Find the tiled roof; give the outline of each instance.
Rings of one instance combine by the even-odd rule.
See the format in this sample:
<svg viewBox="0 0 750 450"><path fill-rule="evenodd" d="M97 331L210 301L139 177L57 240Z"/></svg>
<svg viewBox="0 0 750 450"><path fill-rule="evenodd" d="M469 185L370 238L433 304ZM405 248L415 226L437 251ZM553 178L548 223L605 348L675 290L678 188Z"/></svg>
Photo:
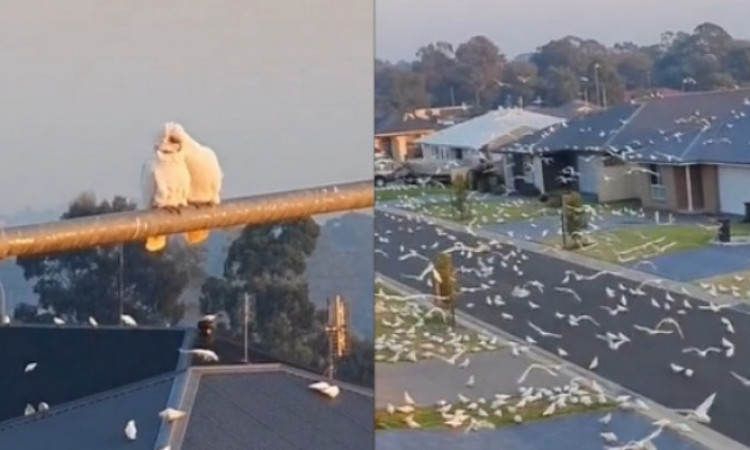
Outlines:
<svg viewBox="0 0 750 450"><path fill-rule="evenodd" d="M4 450L42 450L49 449L72 450L154 450L161 423L158 413L165 408L173 385L175 374L168 374L62 405L52 406L50 410L35 415L7 421L0 424L0 447ZM135 421L138 436L134 442L126 438L124 430L129 419Z"/></svg>
<svg viewBox="0 0 750 450"><path fill-rule="evenodd" d="M37 405L44 401L52 407L170 372L178 369L179 349L190 336L185 329L165 329L110 327L90 328L78 327L30 326L9 326L0 328L0 378L2 385L0 392L0 421L22 416L27 404ZM28 373L23 370L29 362L37 362L36 368Z"/></svg>
<svg viewBox="0 0 750 450"><path fill-rule="evenodd" d="M320 376L274 364L260 366L208 367L192 368L182 397L184 404L179 409L189 412L189 417L175 425L171 432L171 446L185 450L202 450L208 448L227 450L243 450L249 448L256 450L295 450L303 448L334 450L344 450L372 448L374 428L374 403L372 391L334 381L341 389L339 396L332 400L308 388L311 383L321 380Z"/></svg>
<svg viewBox="0 0 750 450"><path fill-rule="evenodd" d="M499 152L520 152L551 153L563 150L577 150L619 152L627 159L634 162L677 163L705 163L750 164L750 89L694 93L654 99L640 104L625 104L616 106L600 112L570 120L563 126L553 126L530 135L513 144L502 147Z"/></svg>

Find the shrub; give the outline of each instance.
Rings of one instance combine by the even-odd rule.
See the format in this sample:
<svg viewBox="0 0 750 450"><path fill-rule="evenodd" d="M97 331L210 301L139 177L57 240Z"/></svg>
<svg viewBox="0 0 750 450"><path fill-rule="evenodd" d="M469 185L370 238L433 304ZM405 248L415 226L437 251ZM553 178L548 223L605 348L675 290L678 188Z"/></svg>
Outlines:
<svg viewBox="0 0 750 450"><path fill-rule="evenodd" d="M563 209L562 213L565 227L565 236L572 238L570 243L577 247L582 244L583 233L587 227L587 220L585 211L583 208L583 202L579 193L575 192L571 192L562 196Z"/></svg>
<svg viewBox="0 0 750 450"><path fill-rule="evenodd" d="M441 281L435 280L436 284L436 295L440 297L439 305L450 309L451 315L451 326L455 326L455 299L457 290L451 255L448 253L439 253L434 261L435 269L439 275Z"/></svg>

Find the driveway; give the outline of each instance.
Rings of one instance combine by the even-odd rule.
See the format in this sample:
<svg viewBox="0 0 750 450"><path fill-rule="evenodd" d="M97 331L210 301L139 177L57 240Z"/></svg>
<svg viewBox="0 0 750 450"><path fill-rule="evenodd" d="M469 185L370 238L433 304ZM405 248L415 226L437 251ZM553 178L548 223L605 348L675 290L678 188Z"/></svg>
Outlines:
<svg viewBox="0 0 750 450"><path fill-rule="evenodd" d="M466 368L451 365L439 359L424 360L414 363L403 362L394 364L378 363L375 368L376 380L376 408L384 408L389 402L396 406L404 403L404 391L408 391L416 403L423 406L434 405L441 399L451 402L458 401L458 393L474 399L482 397L491 398L496 394L514 394L518 392L517 380L531 363L528 358L513 356L509 350L495 351L468 355L470 366ZM551 388L569 383L571 379L562 375L554 377L542 371L531 371L522 386L546 387ZM475 376L475 384L472 388L464 387L471 374ZM459 363L465 359L459 357Z"/></svg>
<svg viewBox="0 0 750 450"><path fill-rule="evenodd" d="M604 442L598 433L606 431L598 421L602 414L565 417L542 422L536 422L524 425L504 427L499 429L467 433L460 431L376 431L376 450L452 450L456 449L477 450L491 449L510 450L602 450ZM655 429L646 418L633 413L613 412L613 416L607 431L613 431L620 439L620 444L645 437ZM672 430L666 430L653 442L659 450L702 450L706 448L680 436Z"/></svg>
<svg viewBox="0 0 750 450"><path fill-rule="evenodd" d="M656 276L677 281L688 282L706 278L711 278L750 269L750 245L717 245L713 244L703 248L664 255L646 259L631 266L638 270L656 275Z"/></svg>

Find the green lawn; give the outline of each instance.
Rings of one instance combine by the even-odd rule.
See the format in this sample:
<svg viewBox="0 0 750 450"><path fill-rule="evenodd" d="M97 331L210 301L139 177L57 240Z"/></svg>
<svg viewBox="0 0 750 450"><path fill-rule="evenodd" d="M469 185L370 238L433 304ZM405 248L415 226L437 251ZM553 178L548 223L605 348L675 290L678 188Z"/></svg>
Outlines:
<svg viewBox="0 0 750 450"><path fill-rule="evenodd" d="M408 361L410 354L418 360L440 357L449 358L462 350L467 354L499 349L501 345L488 336L482 335L459 326L451 327L439 312L426 316L427 310L415 301L388 297L394 293L376 286L375 307L375 361L389 363Z"/></svg>
<svg viewBox="0 0 750 450"><path fill-rule="evenodd" d="M588 406L581 404L569 405L545 417L541 415L549 405L549 401L537 401L511 412L507 409L508 405L502 406L502 417L497 417L489 404L478 405L487 413L487 417L483 417L478 413L479 409L471 410L464 405L455 405L451 412L458 408L464 409L467 415L478 420L486 421L489 428L501 427L515 424L513 417L517 414L521 415L524 423L550 419L568 415L585 413L610 411L616 408L612 402L599 403L595 401L596 396L592 396L593 403ZM409 429L405 422L407 416L412 415L414 420L420 424L422 429L441 430L449 429L437 407L415 408L414 413L406 414L397 411L391 414L386 410L377 410L375 415L376 429L387 430L400 429L398 430ZM509 401L511 405L515 404L519 399ZM468 419L463 427L469 424Z"/></svg>
<svg viewBox="0 0 750 450"><path fill-rule="evenodd" d="M518 200L512 201L485 201L469 199L469 219L459 222L477 224L492 224L524 220L529 220L534 218L557 213L557 209L545 207L542 203L533 200L525 201ZM421 213L446 220L458 221L454 214L454 210L449 203L441 204L424 205L417 210Z"/></svg>
<svg viewBox="0 0 750 450"><path fill-rule="evenodd" d="M396 187L375 188L375 200L382 202L387 201L411 199L423 197L427 197L437 195L450 195L452 191L450 187L446 187L430 186L426 187L410 186L400 186Z"/></svg>
<svg viewBox="0 0 750 450"><path fill-rule="evenodd" d="M696 283L709 292L713 292L732 296L738 298L743 298L750 299L750 271L745 271L724 276L709 279L701 280Z"/></svg>
<svg viewBox="0 0 750 450"><path fill-rule="evenodd" d="M591 245L577 251L588 256L611 262L625 264L645 258L704 247L716 238L716 230L705 226L695 225L652 225L590 234ZM734 223L732 227L732 235L737 236L750 234L750 228L748 224ZM555 237L546 242L559 246L561 242L561 237Z"/></svg>

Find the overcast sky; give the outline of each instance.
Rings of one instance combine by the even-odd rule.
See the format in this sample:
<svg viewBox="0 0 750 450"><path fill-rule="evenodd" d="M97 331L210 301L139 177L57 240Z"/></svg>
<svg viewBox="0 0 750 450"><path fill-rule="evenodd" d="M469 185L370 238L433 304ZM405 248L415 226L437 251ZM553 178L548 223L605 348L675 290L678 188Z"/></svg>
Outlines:
<svg viewBox="0 0 750 450"><path fill-rule="evenodd" d="M64 205L81 191L92 190L104 198L119 194L137 197L141 164L150 154L154 140L164 121L179 120L198 140L216 149L225 171L225 197L271 192L371 178L373 55L373 8L365 1L329 0L310 6L307 0L241 1L231 0L193 0L182 2L159 0L28 0L0 3L0 83L3 89L0 104L0 214L12 213L25 206L42 209Z"/></svg>
<svg viewBox="0 0 750 450"><path fill-rule="evenodd" d="M570 35L596 39L608 45L623 41L631 41L641 44L658 42L661 32L668 30L681 30L690 31L701 22L712 22L722 26L735 37L750 38L747 22L750 12L750 0L479 0L376 0L376 52L378 57L394 61L413 59L417 49L424 44L441 40L457 44L475 35L485 35L498 44L504 53L511 56L532 51L551 40Z"/></svg>

